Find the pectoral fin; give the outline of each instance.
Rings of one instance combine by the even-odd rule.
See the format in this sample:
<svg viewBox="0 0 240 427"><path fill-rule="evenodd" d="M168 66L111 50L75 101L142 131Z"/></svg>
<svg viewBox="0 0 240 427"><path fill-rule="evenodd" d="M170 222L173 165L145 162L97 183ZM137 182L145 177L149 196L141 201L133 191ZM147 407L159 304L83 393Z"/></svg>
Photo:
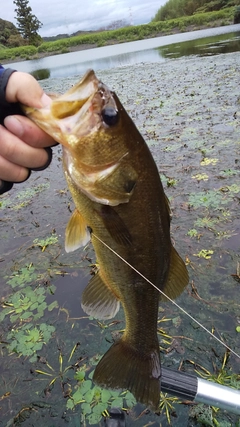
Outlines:
<svg viewBox="0 0 240 427"><path fill-rule="evenodd" d="M90 233L86 223L79 211L75 209L67 225L65 233L65 249L67 253L75 250L81 247L86 245L90 239Z"/></svg>
<svg viewBox="0 0 240 427"><path fill-rule="evenodd" d="M187 285L189 280L188 272L185 264L173 246L172 245L171 255L170 268L168 278L164 287L163 291L166 295L172 299L174 299L179 296ZM166 300L166 298L161 295L160 298L161 301Z"/></svg>
<svg viewBox="0 0 240 427"><path fill-rule="evenodd" d="M106 285L103 281L99 273L97 273L90 281L87 286L82 295L82 300L81 305L83 309L87 314L103 320L105 319L109 319L115 316L119 309L120 305L119 301L116 297Z"/></svg>

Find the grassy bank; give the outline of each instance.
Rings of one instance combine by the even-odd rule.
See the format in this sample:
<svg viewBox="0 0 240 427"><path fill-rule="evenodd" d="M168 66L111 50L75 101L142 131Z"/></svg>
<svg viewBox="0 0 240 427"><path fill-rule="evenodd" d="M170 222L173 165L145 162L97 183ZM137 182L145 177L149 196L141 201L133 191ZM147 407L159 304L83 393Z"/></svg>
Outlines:
<svg viewBox="0 0 240 427"><path fill-rule="evenodd" d="M165 21L153 22L148 24L128 27L110 31L106 31L82 36L77 36L59 40L52 42L43 42L39 47L31 46L23 46L9 49L0 47L0 62L5 63L15 60L37 59L49 55L65 53L77 50L94 47L99 47L111 44L133 41L137 40L180 32L191 31L200 29L204 27L212 27L224 25L228 25L233 23L234 7L214 12L196 14L192 16L188 16Z"/></svg>

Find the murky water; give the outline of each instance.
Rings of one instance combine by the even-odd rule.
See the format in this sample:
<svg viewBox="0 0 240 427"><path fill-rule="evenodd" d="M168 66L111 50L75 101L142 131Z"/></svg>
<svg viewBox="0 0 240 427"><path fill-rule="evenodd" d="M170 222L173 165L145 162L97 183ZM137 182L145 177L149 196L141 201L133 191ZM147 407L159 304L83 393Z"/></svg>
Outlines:
<svg viewBox="0 0 240 427"><path fill-rule="evenodd" d="M21 62L11 64L11 67L21 71L31 72L37 69L49 69L51 73L51 77L65 77L73 75L82 74L90 68L96 71L102 69L110 69L147 62L163 62L171 58L189 55L202 55L240 51L240 24L237 25L233 25L166 36L133 42L87 50L53 56L40 59Z"/></svg>
<svg viewBox="0 0 240 427"><path fill-rule="evenodd" d="M0 426L76 427L98 425L103 407L122 406L129 408L126 417L128 427L167 426L166 408L158 415L143 412L145 408L140 405L132 405L130 396L126 402L120 392L108 396L108 400L104 402L106 395L94 387L90 379L98 357L105 352L124 327L124 318L122 310L112 321L102 322L87 317L80 308L81 294L89 279L95 260L92 245L68 255L64 250L64 231L74 207L62 172L60 147L54 147L54 160L46 171L33 173L27 182L14 186L10 193L0 197L0 249L1 253L0 322ZM240 302L239 298L240 222L239 203L240 195L239 130L240 125L239 92L240 56L230 53L209 56L210 48L206 56L200 58L194 53L179 59L168 59L164 62L150 60L146 63L99 71L99 77L118 93L119 97L149 145L159 170L166 193L170 200L172 211L171 230L174 244L187 264L190 277L189 285L177 302L189 313L236 351L240 353ZM213 377L228 386L239 387L240 361L231 354L224 365L225 349L171 303L161 303L159 311L159 337L162 365L195 373L194 368L208 379ZM239 424L239 417L222 411L214 412L209 408L193 407L169 400L171 422L174 427L212 425L230 427ZM46 91L64 91L76 81L76 77L48 79L41 83ZM208 39L206 45L199 40L192 42L200 46L211 46ZM179 48L171 46L173 56ZM90 389L83 391L82 382Z"/></svg>

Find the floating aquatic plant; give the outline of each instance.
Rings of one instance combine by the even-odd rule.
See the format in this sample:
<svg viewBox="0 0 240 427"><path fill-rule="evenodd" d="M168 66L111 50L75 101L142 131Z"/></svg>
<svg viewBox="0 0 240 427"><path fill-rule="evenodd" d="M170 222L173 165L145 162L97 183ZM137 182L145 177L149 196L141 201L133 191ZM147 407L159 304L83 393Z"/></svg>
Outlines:
<svg viewBox="0 0 240 427"><path fill-rule="evenodd" d="M200 250L197 254L193 254L194 256L198 256L200 258L210 259L212 255L214 252L213 250L209 250L204 249Z"/></svg>
<svg viewBox="0 0 240 427"><path fill-rule="evenodd" d="M212 165L216 165L216 163L220 160L216 158L210 158L206 157L200 162L201 166Z"/></svg>
<svg viewBox="0 0 240 427"><path fill-rule="evenodd" d="M75 392L71 395L67 402L67 409L73 409L76 405L81 405L81 409L83 418L88 420L88 424L92 425L97 423L101 420L103 412L109 408L114 407L125 408L123 407L132 408L136 403L136 401L132 394L128 391L123 391L123 392L104 389L94 385L91 379L93 372L86 378L86 373L81 370L74 376L78 381L78 385Z"/></svg>
<svg viewBox="0 0 240 427"><path fill-rule="evenodd" d="M222 205L229 203L228 199L223 197L220 193L214 190L209 190L207 191L206 191L195 193L190 194L189 199L189 205L194 207L195 208L203 207L205 208L220 209Z"/></svg>
<svg viewBox="0 0 240 427"><path fill-rule="evenodd" d="M207 181L209 177L208 176L208 175L204 173L200 174L200 173L192 176L193 179L197 179L199 181L204 180L202 181Z"/></svg>
<svg viewBox="0 0 240 427"><path fill-rule="evenodd" d="M38 276L36 272L35 271L35 267L31 264L27 265L29 266L22 267L22 268L18 270L13 272L12 276L7 281L7 282L10 286L14 288L17 287L21 288L26 286L26 284L33 283L35 282Z"/></svg>
<svg viewBox="0 0 240 427"><path fill-rule="evenodd" d="M25 321L29 319L33 320L37 320L43 317L45 309L48 307L48 309L50 312L53 308L58 306L57 301L54 301L49 307L45 301L46 297L44 288L38 288L33 290L29 285L23 291L19 290L12 295L7 298L7 300L1 303L2 308L3 308L0 314L0 322L8 315L12 324L17 321Z"/></svg>
<svg viewBox="0 0 240 427"><path fill-rule="evenodd" d="M41 248L42 252L44 252L48 245L53 245L58 242L58 238L59 237L51 235L53 236L46 237L45 239L38 239L38 238L33 241L34 245L35 245Z"/></svg>
<svg viewBox="0 0 240 427"><path fill-rule="evenodd" d="M49 183L41 183L41 184L24 189L26 190L19 191L17 195L10 198L5 199L1 200L0 207L1 209L8 208L15 210L18 210L25 207L30 204L33 198L39 193L49 188Z"/></svg>
<svg viewBox="0 0 240 427"><path fill-rule="evenodd" d="M160 401L159 408L162 414L164 414L166 417L169 425L171 425L171 414L174 414L175 412L175 407L172 405L175 403L179 403L180 401L180 399L176 397L170 396L166 393L161 393L161 397Z"/></svg>
<svg viewBox="0 0 240 427"><path fill-rule="evenodd" d="M43 344L47 343L51 339L52 334L55 330L55 327L51 325L47 325L46 323L42 323L38 326L34 326L34 325L30 323L22 326L21 329L12 329L7 336L7 340L10 341L8 348L10 352L14 352L20 355L25 356L35 356L31 357L30 361L35 361L37 357L35 353L43 348Z"/></svg>

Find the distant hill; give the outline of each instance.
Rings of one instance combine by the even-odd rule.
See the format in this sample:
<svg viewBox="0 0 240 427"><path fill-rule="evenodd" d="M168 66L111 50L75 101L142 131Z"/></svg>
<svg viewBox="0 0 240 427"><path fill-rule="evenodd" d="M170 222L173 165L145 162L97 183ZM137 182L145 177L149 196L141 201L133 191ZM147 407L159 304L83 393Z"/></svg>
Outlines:
<svg viewBox="0 0 240 427"><path fill-rule="evenodd" d="M26 40L23 39L18 30L14 24L8 21L4 20L0 18L0 47L7 47L9 48L14 47L18 47L27 44ZM128 22L124 20L117 20L119 21L114 21L105 27L100 28L96 30L84 31L78 31L74 33L70 34L59 34L55 36L42 37L43 42L52 42L57 40L64 39L76 36L88 35L100 32L112 30L129 26Z"/></svg>
<svg viewBox="0 0 240 427"><path fill-rule="evenodd" d="M18 47L26 44L25 40L23 39L18 30L13 23L10 22L6 20L4 20L0 18L0 44L1 46L10 48L11 47Z"/></svg>
<svg viewBox="0 0 240 427"><path fill-rule="evenodd" d="M65 38L69 38L70 37L88 35L96 33L105 31L114 30L120 28L126 27L130 25L126 20L119 20L111 22L109 25L99 28L96 30L82 31L80 30L71 34L59 34L55 36L45 37L42 39L46 42L50 41L50 42Z"/></svg>
<svg viewBox="0 0 240 427"><path fill-rule="evenodd" d="M240 6L240 0L193 0L168 0L167 3L160 8L151 22L163 21L180 17L193 15L197 13L202 13L216 11L230 7L235 6Z"/></svg>
<svg viewBox="0 0 240 427"><path fill-rule="evenodd" d="M48 42L50 42L65 38L73 37L75 36L91 34L95 32L96 31L78 31L72 34L59 34L55 36L43 37L42 36L43 41Z"/></svg>

